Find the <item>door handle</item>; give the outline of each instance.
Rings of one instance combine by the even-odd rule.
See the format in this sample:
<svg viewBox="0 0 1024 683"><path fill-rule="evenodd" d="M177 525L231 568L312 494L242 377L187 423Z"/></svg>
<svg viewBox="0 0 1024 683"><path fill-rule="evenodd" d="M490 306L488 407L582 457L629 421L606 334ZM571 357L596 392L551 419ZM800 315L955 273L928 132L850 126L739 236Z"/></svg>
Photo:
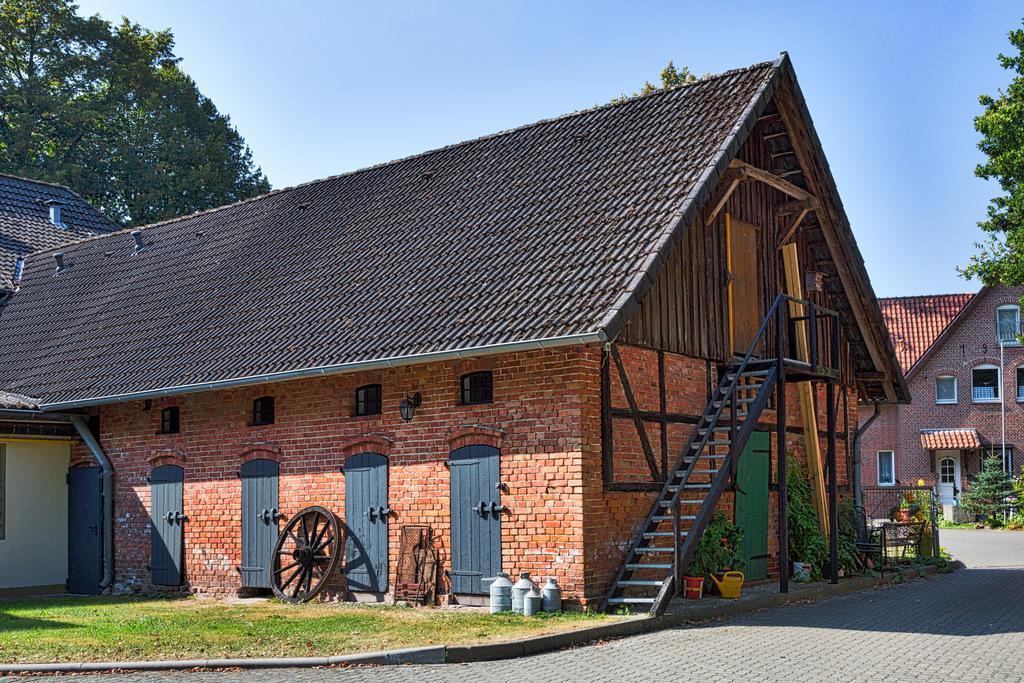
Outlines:
<svg viewBox="0 0 1024 683"><path fill-rule="evenodd" d="M270 524L271 514L268 509L263 509L261 512L257 513L257 517L258 521L262 521L265 524Z"/></svg>
<svg viewBox="0 0 1024 683"><path fill-rule="evenodd" d="M276 507L270 510L271 518L271 522L275 524L280 520L283 516Z"/></svg>
<svg viewBox="0 0 1024 683"><path fill-rule="evenodd" d="M486 508L486 504L482 501L480 501L477 506L472 507L477 512L479 516L483 517L485 513Z"/></svg>
<svg viewBox="0 0 1024 683"><path fill-rule="evenodd" d="M172 512L167 512L163 517L163 519L169 523L173 523L174 519L174 513Z"/></svg>
<svg viewBox="0 0 1024 683"><path fill-rule="evenodd" d="M508 510L507 507L496 502L491 502L490 507L490 511L493 516L497 517L500 513Z"/></svg>
<svg viewBox="0 0 1024 683"><path fill-rule="evenodd" d="M182 512L178 511L174 513L173 519L175 523L181 524L185 517Z"/></svg>
<svg viewBox="0 0 1024 683"><path fill-rule="evenodd" d="M389 507L381 506L378 509L378 514L379 518L383 520L394 511Z"/></svg>

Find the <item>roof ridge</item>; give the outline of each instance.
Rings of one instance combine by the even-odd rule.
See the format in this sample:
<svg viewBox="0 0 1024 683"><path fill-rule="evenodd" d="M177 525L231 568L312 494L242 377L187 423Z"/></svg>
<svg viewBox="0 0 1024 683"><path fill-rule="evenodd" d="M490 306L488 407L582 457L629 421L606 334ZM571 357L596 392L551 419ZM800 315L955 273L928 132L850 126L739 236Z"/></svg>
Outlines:
<svg viewBox="0 0 1024 683"><path fill-rule="evenodd" d="M107 216L107 214L95 206L87 199L69 186L65 185L12 174L3 172L0 172L0 178L6 178L43 186L64 190L82 202L88 209L92 211L98 216L112 225L116 226L121 224Z"/></svg>
<svg viewBox="0 0 1024 683"><path fill-rule="evenodd" d="M926 298L944 297L955 296L975 296L980 292L952 292L950 293L924 294L916 295L909 295L890 297L879 297L878 301L889 301Z"/></svg>
<svg viewBox="0 0 1024 683"><path fill-rule="evenodd" d="M638 95L532 122L390 160L277 189L258 195L219 206L138 226L130 227L117 231L96 235L73 242L74 246L96 240L110 238L134 230L144 230L206 215L297 190L372 171L485 141L502 137L540 126L566 120L599 111L628 105L638 101L664 96L692 87L733 76L740 73L776 65L777 59L758 62L747 66L728 70L717 74L710 74L694 81L677 85L670 88L660 88L650 93ZM49 253L64 247L55 247L28 253L26 257Z"/></svg>

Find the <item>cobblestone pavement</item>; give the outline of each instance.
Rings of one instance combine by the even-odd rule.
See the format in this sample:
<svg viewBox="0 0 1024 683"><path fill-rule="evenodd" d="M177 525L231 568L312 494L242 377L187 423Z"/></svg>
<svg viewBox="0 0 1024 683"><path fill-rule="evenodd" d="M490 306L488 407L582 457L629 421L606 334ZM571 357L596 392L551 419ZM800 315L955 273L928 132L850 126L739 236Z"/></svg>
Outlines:
<svg viewBox="0 0 1024 683"><path fill-rule="evenodd" d="M951 574L848 595L813 604L792 605L694 627L671 630L516 660L463 665L415 666L351 669L250 671L230 673L167 673L129 676L75 677L105 683L166 680L205 683L292 681L388 682L483 681L607 681L617 683L628 681L886 681L954 679L958 681L1024 681L1024 534L943 530L942 545L966 562L969 568Z"/></svg>

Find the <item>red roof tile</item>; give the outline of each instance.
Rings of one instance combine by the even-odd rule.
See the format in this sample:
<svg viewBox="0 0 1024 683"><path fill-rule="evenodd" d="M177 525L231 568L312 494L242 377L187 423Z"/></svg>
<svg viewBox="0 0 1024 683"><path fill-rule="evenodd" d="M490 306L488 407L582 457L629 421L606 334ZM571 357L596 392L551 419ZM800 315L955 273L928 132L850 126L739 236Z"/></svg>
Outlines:
<svg viewBox="0 0 1024 683"><path fill-rule="evenodd" d="M949 429L945 430L921 430L921 443L923 448L928 450L943 449L976 449L981 447L981 440L976 429Z"/></svg>
<svg viewBox="0 0 1024 683"><path fill-rule="evenodd" d="M885 322L890 334L897 357L904 372L909 371L940 335L959 314L975 295L971 293L961 293L888 298L880 298L879 302Z"/></svg>

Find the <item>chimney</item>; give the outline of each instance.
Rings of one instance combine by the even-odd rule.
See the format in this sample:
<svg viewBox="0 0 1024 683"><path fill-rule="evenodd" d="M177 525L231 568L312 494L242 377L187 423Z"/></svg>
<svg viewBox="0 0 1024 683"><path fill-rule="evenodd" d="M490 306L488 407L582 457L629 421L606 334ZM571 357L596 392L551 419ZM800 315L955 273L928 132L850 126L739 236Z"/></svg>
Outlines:
<svg viewBox="0 0 1024 683"><path fill-rule="evenodd" d="M134 242L134 253L138 253L144 250L147 245L145 243L143 239L143 230L134 230L130 232Z"/></svg>
<svg viewBox="0 0 1024 683"><path fill-rule="evenodd" d="M59 273L63 271L66 268L64 258L64 252L55 252L53 254L56 264L56 272Z"/></svg>
<svg viewBox="0 0 1024 683"><path fill-rule="evenodd" d="M44 202L49 209L49 214L50 222L55 226L63 228L68 228L62 221L62 208L68 203L61 199L51 199Z"/></svg>

